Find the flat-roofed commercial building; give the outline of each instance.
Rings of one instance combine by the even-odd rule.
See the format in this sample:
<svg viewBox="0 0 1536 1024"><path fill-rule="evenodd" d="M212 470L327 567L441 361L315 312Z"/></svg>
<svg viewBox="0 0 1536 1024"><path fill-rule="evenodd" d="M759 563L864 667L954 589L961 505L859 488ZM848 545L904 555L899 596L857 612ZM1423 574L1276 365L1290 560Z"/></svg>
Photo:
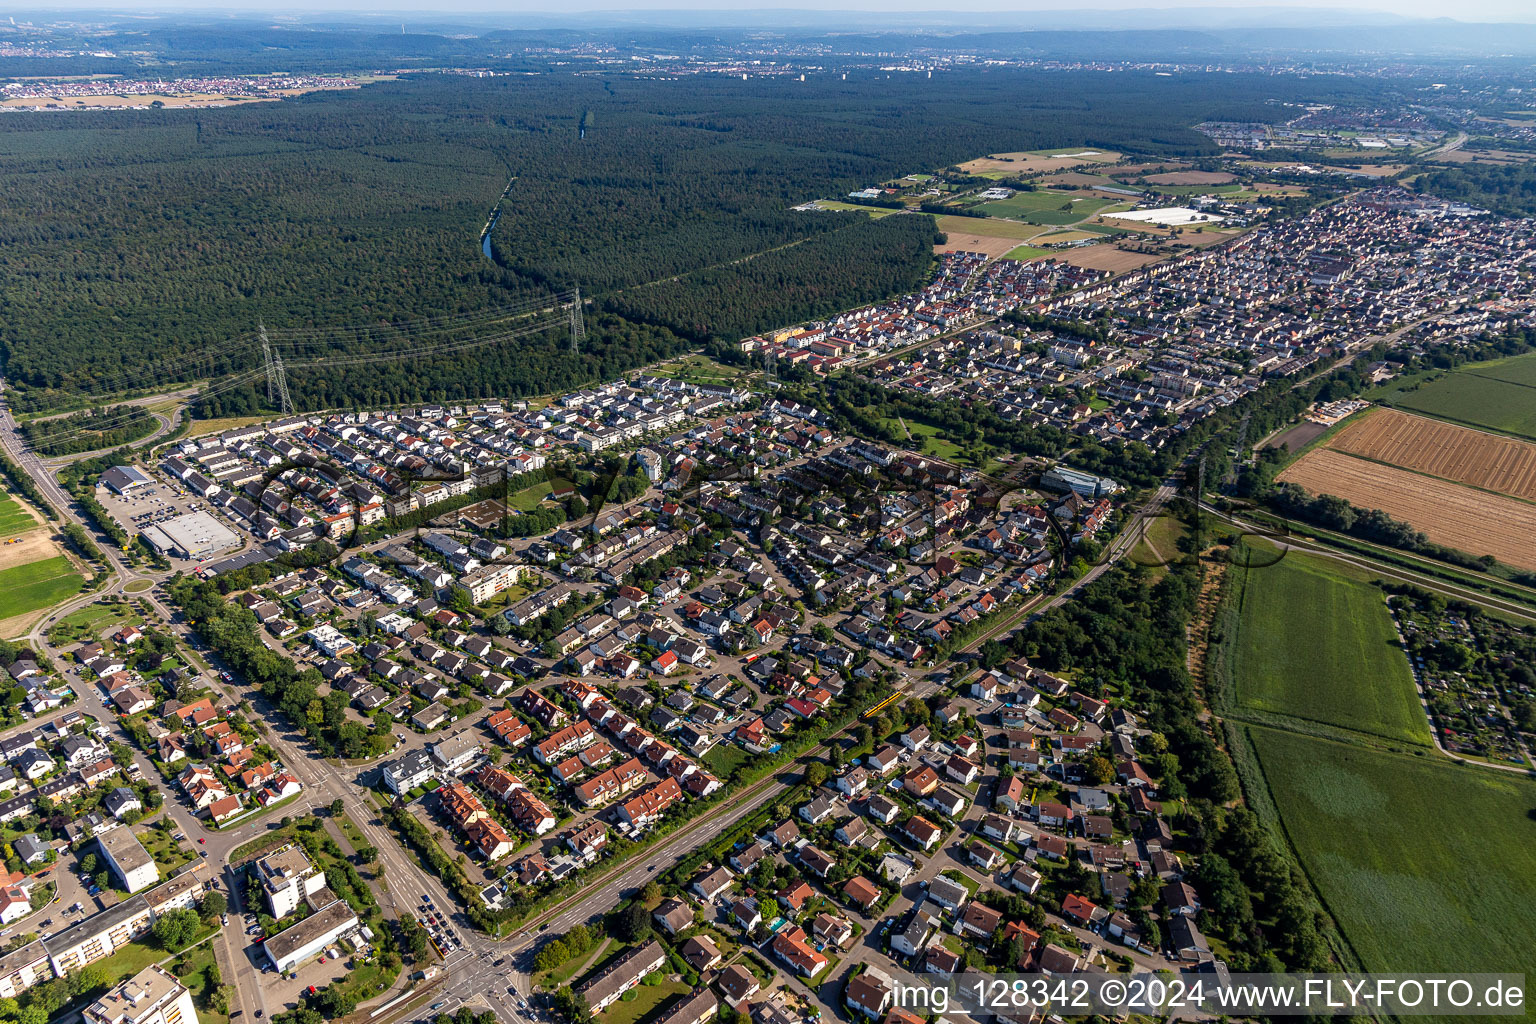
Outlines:
<svg viewBox="0 0 1536 1024"><path fill-rule="evenodd" d="M150 526L143 531L144 539L161 554L170 554L187 559L200 559L240 545L240 537L208 513L199 511L182 515L160 524Z"/></svg>
<svg viewBox="0 0 1536 1024"><path fill-rule="evenodd" d="M83 1010L82 1015L85 1024L196 1024L198 1020L189 990L174 977L158 966L150 966L122 984L111 989Z"/></svg>
<svg viewBox="0 0 1536 1024"><path fill-rule="evenodd" d="M280 971L288 971L316 956L327 946L358 926L359 920L348 904L333 897L331 901L300 922L268 938L263 947L274 966Z"/></svg>

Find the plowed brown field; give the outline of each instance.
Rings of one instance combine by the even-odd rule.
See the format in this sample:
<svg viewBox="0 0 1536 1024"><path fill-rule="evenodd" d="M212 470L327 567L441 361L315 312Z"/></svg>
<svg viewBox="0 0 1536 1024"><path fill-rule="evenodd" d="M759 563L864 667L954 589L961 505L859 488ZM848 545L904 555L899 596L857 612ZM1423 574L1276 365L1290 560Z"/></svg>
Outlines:
<svg viewBox="0 0 1536 1024"><path fill-rule="evenodd" d="M1326 443L1325 447L1501 493L1536 501L1536 444L1505 437L1380 407L1346 427Z"/></svg>
<svg viewBox="0 0 1536 1024"><path fill-rule="evenodd" d="M1312 494L1332 494L1363 508L1380 510L1421 530L1432 541L1476 556L1491 555L1507 564L1536 571L1536 547L1530 540L1536 533L1536 505L1358 458L1324 447L1313 450L1284 471L1278 479L1299 485Z"/></svg>

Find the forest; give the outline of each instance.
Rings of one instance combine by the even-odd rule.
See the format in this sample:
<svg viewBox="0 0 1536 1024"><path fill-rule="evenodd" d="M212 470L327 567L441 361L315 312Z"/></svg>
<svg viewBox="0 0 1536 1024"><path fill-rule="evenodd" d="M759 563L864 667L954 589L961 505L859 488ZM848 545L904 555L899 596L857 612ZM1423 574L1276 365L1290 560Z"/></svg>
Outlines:
<svg viewBox="0 0 1536 1024"><path fill-rule="evenodd" d="M139 440L154 431L158 422L141 406L120 405L107 408L87 410L69 415L28 422L22 425L22 432L33 449L46 456L66 455L123 445Z"/></svg>
<svg viewBox="0 0 1536 1024"><path fill-rule="evenodd" d="M1225 76L1223 89L1141 73L980 71L860 81L690 78L687 82L561 74L480 78L426 75L285 101L213 110L76 113L67 118L7 118L0 125L0 167L9 193L0 213L0 359L18 411L96 404L119 394L259 369L256 326L290 330L383 325L405 338L420 319L474 314L579 285L595 301L588 345L573 355L558 332L465 356L345 369L312 368L290 380L302 408L543 392L597 379L712 338L826 313L906 288L927 273L930 257L915 216L875 228L845 216L794 211L795 204L996 150L1091 144L1156 155L1207 154L1210 140L1186 128L1214 111L1255 104L1276 88L1265 76ZM248 412L259 396L248 388L216 395L202 411L210 415ZM491 236L492 262L480 253L479 232L498 201L501 215Z"/></svg>

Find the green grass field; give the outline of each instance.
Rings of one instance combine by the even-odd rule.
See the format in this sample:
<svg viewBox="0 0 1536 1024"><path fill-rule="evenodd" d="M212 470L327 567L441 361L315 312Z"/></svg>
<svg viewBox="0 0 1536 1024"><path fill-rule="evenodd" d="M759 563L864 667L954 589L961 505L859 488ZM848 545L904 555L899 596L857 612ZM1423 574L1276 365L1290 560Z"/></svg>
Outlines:
<svg viewBox="0 0 1536 1024"><path fill-rule="evenodd" d="M978 218L958 216L940 216L936 218L939 231L951 234L967 234L1003 238L1012 238L1025 241L1041 233L1038 226L991 218Z"/></svg>
<svg viewBox="0 0 1536 1024"><path fill-rule="evenodd" d="M552 493L553 485L548 481L542 481L509 495L507 503L510 507L525 512L533 510L547 496Z"/></svg>
<svg viewBox="0 0 1536 1024"><path fill-rule="evenodd" d="M1233 569L1231 600L1238 602L1240 624L1232 664L1238 705L1246 708L1303 719L1390 739L1426 745L1430 742L1428 722L1418 702L1407 658L1403 653L1381 594L1368 584L1334 572L1324 560L1291 551L1272 566Z"/></svg>
<svg viewBox="0 0 1536 1024"><path fill-rule="evenodd" d="M1005 254L1003 258L1012 260L1025 261L1049 254L1050 250L1027 245L1021 245Z"/></svg>
<svg viewBox="0 0 1536 1024"><path fill-rule="evenodd" d="M1536 783L1516 775L1458 766L1438 757L1395 754L1284 732L1252 727L1250 733L1271 792L1291 842L1315 886L1367 970L1500 972L1529 969L1536 931L1536 847Z"/></svg>
<svg viewBox="0 0 1536 1024"><path fill-rule="evenodd" d="M84 578L74 571L66 557L61 555L0 571L0 620L54 605L78 593L84 586Z"/></svg>
<svg viewBox="0 0 1536 1024"><path fill-rule="evenodd" d="M1404 390L1412 381L1389 382L1378 396L1399 407L1471 426L1489 429L1536 440L1536 353L1503 360L1470 364L1413 390Z"/></svg>
<svg viewBox="0 0 1536 1024"><path fill-rule="evenodd" d="M1536 353L1468 365L1463 368L1464 372L1484 377L1536 387Z"/></svg>
<svg viewBox="0 0 1536 1024"><path fill-rule="evenodd" d="M849 211L865 213L876 220L890 215L898 211L890 209L865 206L832 200L819 200L817 204L820 208L831 211Z"/></svg>
<svg viewBox="0 0 1536 1024"><path fill-rule="evenodd" d="M13 497L8 493L0 490L0 538L26 532L37 527L37 520Z"/></svg>
<svg viewBox="0 0 1536 1024"><path fill-rule="evenodd" d="M707 768L722 779L727 779L733 770L748 759L747 752L732 744L721 744L708 751L701 759Z"/></svg>

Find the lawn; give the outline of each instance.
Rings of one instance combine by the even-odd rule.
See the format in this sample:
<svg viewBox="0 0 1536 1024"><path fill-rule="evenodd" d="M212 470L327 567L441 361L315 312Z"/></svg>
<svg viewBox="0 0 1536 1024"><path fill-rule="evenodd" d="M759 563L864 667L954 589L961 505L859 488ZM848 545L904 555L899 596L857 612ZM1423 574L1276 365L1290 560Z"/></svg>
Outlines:
<svg viewBox="0 0 1536 1024"><path fill-rule="evenodd" d="M688 995L692 988L683 981L662 980L659 984L649 985L643 983L632 989L595 1018L603 1024L637 1024L651 1016L665 1004L672 1002L674 997Z"/></svg>
<svg viewBox="0 0 1536 1024"><path fill-rule="evenodd" d="M525 512L531 511L538 506L543 499L552 493L553 487L551 483L546 480L522 489L510 495L507 500L507 504L512 508Z"/></svg>
<svg viewBox="0 0 1536 1024"><path fill-rule="evenodd" d="M179 867L196 859L196 855L172 838L172 833L164 832L157 828L143 828L135 832L159 869L162 878L167 877Z"/></svg>
<svg viewBox="0 0 1536 1024"><path fill-rule="evenodd" d="M1306 871L1367 970L1430 972L1442 970L1498 972L1528 969L1536 936L1536 915L1512 909L1536 907L1536 820L1529 813L1536 804L1536 783L1514 775L1455 765L1433 754L1416 757L1254 727L1249 732L1286 831Z"/></svg>
<svg viewBox="0 0 1536 1024"><path fill-rule="evenodd" d="M1050 250L1027 245L1021 245L1005 254L1003 258L1012 260L1025 261L1050 254Z"/></svg>
<svg viewBox="0 0 1536 1024"><path fill-rule="evenodd" d="M54 632L65 631L98 637L109 628L130 623L141 624L144 618L132 605L125 603L93 603L66 616L54 625Z"/></svg>
<svg viewBox="0 0 1536 1024"><path fill-rule="evenodd" d="M83 577L75 572L65 556L61 555L0 571L0 619L52 606L78 593L85 586Z"/></svg>
<svg viewBox="0 0 1536 1024"><path fill-rule="evenodd" d="M1536 440L1536 353L1509 359L1468 365L1411 391L1393 387L1381 396L1395 406L1475 427L1490 429Z"/></svg>
<svg viewBox="0 0 1536 1024"><path fill-rule="evenodd" d="M706 753L701 760L710 771L722 779L727 779L733 770L748 759L748 753L735 745L721 743Z"/></svg>
<svg viewBox="0 0 1536 1024"><path fill-rule="evenodd" d="M207 942L192 949L171 964L173 974L190 990L199 1020L205 1024L223 1024L229 1020L227 1015L213 1012L208 1006L216 987L209 972L216 970L216 961L212 942ZM221 978L220 983L229 983Z"/></svg>
<svg viewBox="0 0 1536 1024"><path fill-rule="evenodd" d="M1155 568L1164 567L1185 557L1178 547L1178 541L1187 533L1184 523L1173 515L1156 516L1146 523L1143 534L1131 551L1133 563Z"/></svg>
<svg viewBox="0 0 1536 1024"><path fill-rule="evenodd" d="M1293 551L1270 566L1233 569L1231 600L1237 602L1239 627L1233 643L1232 669L1237 701L1242 707L1303 719L1399 741L1429 744L1429 726L1417 698L1407 659L1399 646L1385 601L1377 588L1334 572L1323 560Z"/></svg>
<svg viewBox="0 0 1536 1024"><path fill-rule="evenodd" d="M747 371L743 368L735 367L719 362L707 356L695 354L658 366L653 373L657 376L680 379L695 383L718 384L729 383L739 378Z"/></svg>

